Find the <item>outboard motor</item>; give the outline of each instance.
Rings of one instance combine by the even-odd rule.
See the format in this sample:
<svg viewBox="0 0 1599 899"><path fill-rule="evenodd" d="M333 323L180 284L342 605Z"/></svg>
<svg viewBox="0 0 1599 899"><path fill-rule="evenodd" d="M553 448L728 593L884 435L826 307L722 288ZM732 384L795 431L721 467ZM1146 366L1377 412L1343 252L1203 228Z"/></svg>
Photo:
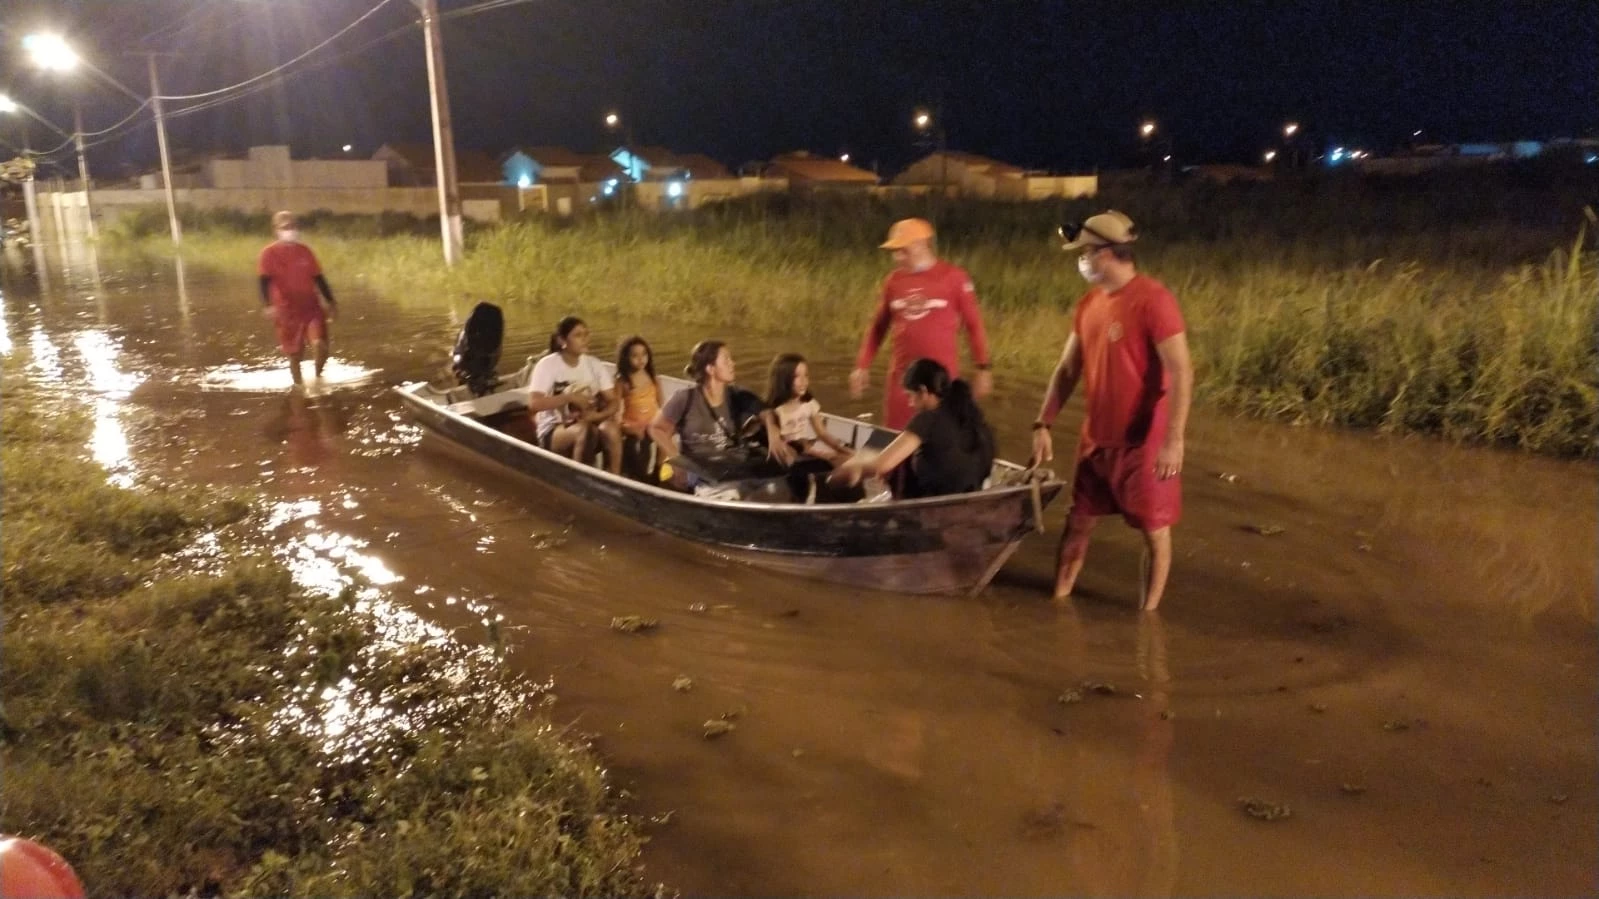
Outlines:
<svg viewBox="0 0 1599 899"><path fill-rule="evenodd" d="M452 357L452 370L460 382L468 387L474 396L483 396L492 392L498 381L497 370L500 359L504 330L503 313L498 306L481 301L475 307L463 327L455 344Z"/></svg>

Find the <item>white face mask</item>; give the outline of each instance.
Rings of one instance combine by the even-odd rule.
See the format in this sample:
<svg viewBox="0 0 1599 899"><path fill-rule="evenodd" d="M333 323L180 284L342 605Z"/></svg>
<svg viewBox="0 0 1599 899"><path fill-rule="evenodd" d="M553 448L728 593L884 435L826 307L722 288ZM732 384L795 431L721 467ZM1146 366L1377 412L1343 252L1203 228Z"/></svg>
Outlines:
<svg viewBox="0 0 1599 899"><path fill-rule="evenodd" d="M277 237L280 241L289 242L297 242L299 237L299 233L297 229L283 229L276 232Z"/></svg>
<svg viewBox="0 0 1599 899"><path fill-rule="evenodd" d="M1094 270L1088 256L1079 256L1077 263L1078 271L1085 281L1091 283L1097 283L1099 276Z"/></svg>

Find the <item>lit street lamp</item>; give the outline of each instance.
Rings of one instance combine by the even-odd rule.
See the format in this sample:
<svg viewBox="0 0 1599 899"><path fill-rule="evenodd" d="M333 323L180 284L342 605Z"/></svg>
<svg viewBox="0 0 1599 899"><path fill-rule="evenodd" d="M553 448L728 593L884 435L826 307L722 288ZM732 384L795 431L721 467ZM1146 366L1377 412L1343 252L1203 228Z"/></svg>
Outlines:
<svg viewBox="0 0 1599 899"><path fill-rule="evenodd" d="M1140 124L1139 133L1141 138L1147 140L1151 138L1155 133L1157 129L1157 125L1155 121L1151 120L1147 120Z"/></svg>
<svg viewBox="0 0 1599 899"><path fill-rule="evenodd" d="M23 38L22 45L34 66L50 71L69 71L75 68L79 61L79 57L59 35L43 34L30 34Z"/></svg>
<svg viewBox="0 0 1599 899"><path fill-rule="evenodd" d="M839 160L844 163L849 163L851 158L850 154L847 152L845 152L840 154Z"/></svg>
<svg viewBox="0 0 1599 899"><path fill-rule="evenodd" d="M1266 150L1263 156L1263 161L1268 164L1274 161L1277 156L1277 150Z"/></svg>
<svg viewBox="0 0 1599 899"><path fill-rule="evenodd" d="M1283 126L1283 133L1285 138L1291 138L1298 132L1300 127L1297 122L1289 122Z"/></svg>

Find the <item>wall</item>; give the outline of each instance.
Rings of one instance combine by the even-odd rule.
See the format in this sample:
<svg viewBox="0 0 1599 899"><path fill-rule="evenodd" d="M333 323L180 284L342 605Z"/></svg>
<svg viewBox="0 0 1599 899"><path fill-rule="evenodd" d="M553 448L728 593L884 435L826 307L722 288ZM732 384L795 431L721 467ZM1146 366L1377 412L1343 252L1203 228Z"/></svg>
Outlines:
<svg viewBox="0 0 1599 899"><path fill-rule="evenodd" d="M1022 181L1025 186L1025 195L1017 199L1035 200L1058 197L1063 198L1091 197L1097 195L1100 178L1096 175L1079 175L1077 176L1026 176Z"/></svg>
<svg viewBox="0 0 1599 899"><path fill-rule="evenodd" d="M365 189L335 188L227 189L177 189L174 194L181 208L207 210L225 209L267 213L287 208L302 213L323 210L334 213L375 215L386 212L407 213L421 217L437 216L439 209L436 188L387 188ZM499 222L518 206L516 189L485 187L463 188L462 216L477 222ZM96 220L103 228L122 213L142 206L164 209L165 199L163 190L95 190L91 196ZM70 236L81 232L81 212L84 194L80 192L39 192L40 211L47 231L56 232L63 226Z"/></svg>
<svg viewBox="0 0 1599 899"><path fill-rule="evenodd" d="M210 160L203 165L201 183L196 185L186 185L183 176L174 176L174 185L178 187L191 186L226 189L285 188L385 188L389 182L386 164L380 160L290 160L288 146L252 146L246 159ZM161 185L159 176L155 176L150 187L158 189ZM141 177L141 186L145 185L145 179Z"/></svg>
<svg viewBox="0 0 1599 899"><path fill-rule="evenodd" d="M787 179L777 178L742 177L725 179L689 179L678 182L660 182L646 181L631 186L640 207L652 211L694 209L704 205L756 193L783 191L789 187ZM682 194L676 198L669 196L669 184L681 184Z"/></svg>

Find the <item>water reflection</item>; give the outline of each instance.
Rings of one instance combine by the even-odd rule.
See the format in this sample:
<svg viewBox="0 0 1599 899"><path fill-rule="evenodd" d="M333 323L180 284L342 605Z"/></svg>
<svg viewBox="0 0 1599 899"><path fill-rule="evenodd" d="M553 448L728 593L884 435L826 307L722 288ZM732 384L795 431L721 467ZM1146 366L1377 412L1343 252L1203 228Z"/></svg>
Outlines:
<svg viewBox="0 0 1599 899"><path fill-rule="evenodd" d="M214 367L202 376L200 385L203 390L254 392L275 392L292 387L292 381L286 365L278 358L269 363L233 364ZM370 382L378 375L377 371L357 364L329 358L322 377L307 381L304 392L310 395L324 393L331 388L356 386Z"/></svg>
<svg viewBox="0 0 1599 899"><path fill-rule="evenodd" d="M88 386L97 395L93 404L94 426L90 441L91 457L110 472L110 482L123 487L132 487L134 467L127 435L123 422L124 402L144 379L143 375L123 371L116 366L121 353L120 345L100 330L88 330L74 336L74 344L81 358Z"/></svg>
<svg viewBox="0 0 1599 899"><path fill-rule="evenodd" d="M297 468L319 468L334 456L335 438L345 430L346 418L342 399L335 395L309 396L298 390L291 390L280 398L265 428L266 437L274 442L281 443L286 447L290 464Z"/></svg>

